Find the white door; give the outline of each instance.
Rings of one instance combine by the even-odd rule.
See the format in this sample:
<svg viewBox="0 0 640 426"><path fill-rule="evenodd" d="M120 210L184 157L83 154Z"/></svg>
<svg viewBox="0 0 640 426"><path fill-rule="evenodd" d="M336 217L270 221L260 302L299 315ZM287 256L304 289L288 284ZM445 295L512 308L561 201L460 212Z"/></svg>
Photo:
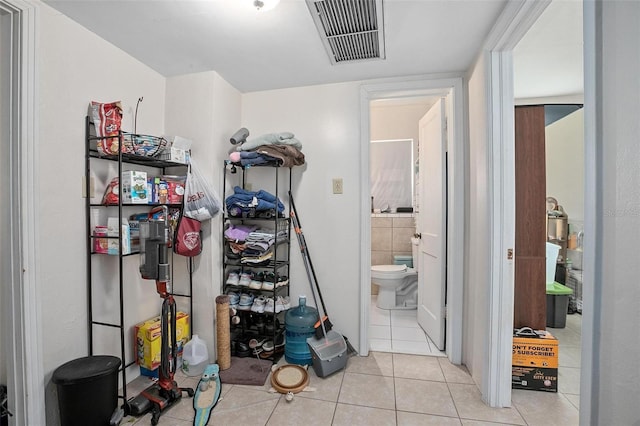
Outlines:
<svg viewBox="0 0 640 426"><path fill-rule="evenodd" d="M419 121L419 165L420 169L419 182L420 193L419 200L418 231L421 235L419 247L419 280L417 318L419 324L440 350L444 350L445 340L445 323L446 265L446 120L444 99L440 99Z"/></svg>

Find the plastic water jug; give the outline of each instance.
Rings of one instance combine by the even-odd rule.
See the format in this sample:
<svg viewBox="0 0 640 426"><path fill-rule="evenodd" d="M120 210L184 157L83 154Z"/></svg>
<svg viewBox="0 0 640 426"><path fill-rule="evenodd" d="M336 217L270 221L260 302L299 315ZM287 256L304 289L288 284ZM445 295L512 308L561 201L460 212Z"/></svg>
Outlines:
<svg viewBox="0 0 640 426"><path fill-rule="evenodd" d="M208 363L208 351L205 342L194 333L191 340L186 343L183 349L183 354L182 369L185 374L189 376L201 376L203 373L205 368Z"/></svg>
<svg viewBox="0 0 640 426"><path fill-rule="evenodd" d="M553 285L555 278L556 267L558 255L561 247L555 244L550 243L546 242L546 285Z"/></svg>
<svg viewBox="0 0 640 426"><path fill-rule="evenodd" d="M305 365L312 365L313 362L310 350L307 344L307 338L314 336L315 332L314 326L319 318L317 309L306 305L306 296L299 296L299 303L298 307L288 310L285 317L285 357L286 361L292 364Z"/></svg>

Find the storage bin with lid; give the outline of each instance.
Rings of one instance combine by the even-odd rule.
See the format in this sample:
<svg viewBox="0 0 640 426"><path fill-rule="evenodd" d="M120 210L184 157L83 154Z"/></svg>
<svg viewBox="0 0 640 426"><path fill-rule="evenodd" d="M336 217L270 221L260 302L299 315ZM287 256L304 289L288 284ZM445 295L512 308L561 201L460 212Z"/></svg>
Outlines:
<svg viewBox="0 0 640 426"><path fill-rule="evenodd" d="M285 316L285 357L286 361L292 364L305 365L311 365L313 361L307 343L307 339L315 334L315 325L319 318L317 309L306 305L306 296L303 295L299 297L299 305L295 308L289 309Z"/></svg>
<svg viewBox="0 0 640 426"><path fill-rule="evenodd" d="M110 419L118 405L118 373L121 361L118 357L101 355L79 358L68 362L62 365L55 370L52 377L52 382L57 385L58 402L61 424L67 426L83 426L87 425L106 426L110 425Z"/></svg>
<svg viewBox="0 0 640 426"><path fill-rule="evenodd" d="M312 357L314 371L318 377L325 377L345 367L347 362L347 346L344 337L340 334L333 330L328 330L326 336L319 339L314 337L306 339L310 350Z"/></svg>
<svg viewBox="0 0 640 426"><path fill-rule="evenodd" d="M208 351L205 342L196 334L194 334L191 340L186 343L183 350L182 363L182 369L185 374L189 376L201 376L203 373L205 368L208 363Z"/></svg>

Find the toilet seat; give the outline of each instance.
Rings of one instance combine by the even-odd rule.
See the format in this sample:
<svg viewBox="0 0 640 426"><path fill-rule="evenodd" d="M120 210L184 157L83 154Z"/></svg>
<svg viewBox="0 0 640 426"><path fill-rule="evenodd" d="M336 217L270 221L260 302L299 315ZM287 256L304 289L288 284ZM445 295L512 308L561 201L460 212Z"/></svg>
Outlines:
<svg viewBox="0 0 640 426"><path fill-rule="evenodd" d="M397 265L393 264L391 265L373 265L371 268L372 272L375 272L381 274L385 274L392 275L408 271L407 270L407 266L403 264Z"/></svg>

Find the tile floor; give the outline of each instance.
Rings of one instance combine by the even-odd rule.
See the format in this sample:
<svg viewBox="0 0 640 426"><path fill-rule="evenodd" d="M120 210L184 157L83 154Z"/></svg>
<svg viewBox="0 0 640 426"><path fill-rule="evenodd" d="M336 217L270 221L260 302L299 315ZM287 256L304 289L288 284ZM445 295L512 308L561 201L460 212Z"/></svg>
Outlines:
<svg viewBox="0 0 640 426"><path fill-rule="evenodd" d="M376 301L377 295L371 295L369 335L370 350L375 351L421 355L446 356L445 352L441 352L431 340L417 324L416 314L417 310L387 310L376 307Z"/></svg>
<svg viewBox="0 0 640 426"><path fill-rule="evenodd" d="M353 356L349 358L346 368L324 378L318 378L310 368L310 390L298 393L290 403L286 401L284 395L271 392L269 378L264 386L223 385L221 399L214 410L209 424L224 425L403 425L524 425L565 426L578 425L579 374L580 316L572 315L567 317L567 327L563 329L550 329L551 333L560 339L559 394L519 390L513 390L511 408L489 408L481 400L480 393L465 367L452 365L445 357L430 356L373 351L366 357ZM192 424L194 413L191 399L185 398L161 415L159 425L187 426ZM126 418L121 425L150 426L150 413L140 418ZM181 386L196 387L197 379L178 373L175 378ZM135 380L128 389L132 395L143 387L144 383Z"/></svg>

